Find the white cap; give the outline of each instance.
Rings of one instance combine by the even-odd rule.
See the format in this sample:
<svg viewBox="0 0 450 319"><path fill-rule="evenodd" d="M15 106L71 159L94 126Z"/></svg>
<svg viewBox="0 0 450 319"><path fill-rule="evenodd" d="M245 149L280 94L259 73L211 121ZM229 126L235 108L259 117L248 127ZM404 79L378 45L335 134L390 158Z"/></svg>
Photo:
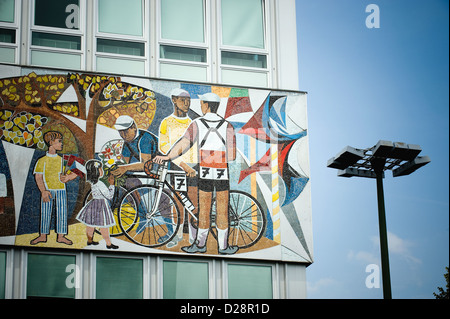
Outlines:
<svg viewBox="0 0 450 319"><path fill-rule="evenodd" d="M127 115L121 115L123 116L119 116L116 121L114 127L117 130L123 130L127 129L132 126L134 122L133 118Z"/></svg>
<svg viewBox="0 0 450 319"><path fill-rule="evenodd" d="M171 96L180 97L190 97L189 93L185 90L180 88L176 88L171 91Z"/></svg>
<svg viewBox="0 0 450 319"><path fill-rule="evenodd" d="M201 100L205 102L220 102L220 98L217 94L213 93L205 93L207 94L199 95L198 95L200 99Z"/></svg>

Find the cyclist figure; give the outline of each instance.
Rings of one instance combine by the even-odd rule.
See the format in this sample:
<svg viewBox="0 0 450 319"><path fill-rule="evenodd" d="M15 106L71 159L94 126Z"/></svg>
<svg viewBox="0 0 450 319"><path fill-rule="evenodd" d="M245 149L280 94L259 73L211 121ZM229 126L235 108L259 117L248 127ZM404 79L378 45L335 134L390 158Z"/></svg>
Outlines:
<svg viewBox="0 0 450 319"><path fill-rule="evenodd" d="M158 150L158 145L157 138L150 132L138 128L133 118L127 115L122 115L117 118L114 127L118 131L124 142L122 153L123 158L127 164L118 166L114 170L110 170L112 175L117 178L129 172L138 171L144 171L144 165L146 161L151 161L152 157L156 155ZM127 178L125 186L126 190L136 186L141 185L141 181L137 178ZM141 222L136 232L139 233L145 229L145 224ZM139 213L141 218L145 218L145 213L140 211ZM140 197L135 199L140 202Z"/></svg>
<svg viewBox="0 0 450 319"><path fill-rule="evenodd" d="M174 88L171 93L171 97L174 108L174 112L170 115L162 120L159 131L159 149L162 154L167 154L171 148L181 136L182 137L193 120L187 115L190 108L190 96L187 91L179 88ZM196 148L192 147L191 149L178 158L173 161L174 165L179 167L186 172L187 178L187 190L189 198L196 208L198 205L198 195L196 171L195 167L197 163L197 155ZM180 227L176 236L167 245L168 249L175 246L183 239L183 226L185 218L183 204L178 201L177 203L181 213ZM188 220L189 240L191 244L195 239L197 230ZM172 168L177 170L177 167Z"/></svg>
<svg viewBox="0 0 450 319"><path fill-rule="evenodd" d="M115 177L119 177L129 171L144 171L144 163L152 159L152 156L156 154L158 147L157 138L152 134L146 130L138 129L136 124L132 117L125 115L117 117L114 127L117 130L124 141L124 145L122 155L128 164L119 166L111 172Z"/></svg>
<svg viewBox="0 0 450 319"><path fill-rule="evenodd" d="M163 161L175 159L183 154L196 144L198 148L199 170L198 174L199 204L199 222L196 240L191 246L182 247L182 250L189 253L206 252L206 244L209 231L213 192L216 191L216 224L218 235L218 250L220 254L235 254L239 247L228 245L229 223L228 216L229 190L230 186L229 181L228 162L236 160L236 142L234 128L230 123L217 114L217 110L220 104L220 97L213 93L208 93L199 96L203 116L194 120L190 125L181 139L174 145L166 156L155 156L154 161L161 164Z"/></svg>

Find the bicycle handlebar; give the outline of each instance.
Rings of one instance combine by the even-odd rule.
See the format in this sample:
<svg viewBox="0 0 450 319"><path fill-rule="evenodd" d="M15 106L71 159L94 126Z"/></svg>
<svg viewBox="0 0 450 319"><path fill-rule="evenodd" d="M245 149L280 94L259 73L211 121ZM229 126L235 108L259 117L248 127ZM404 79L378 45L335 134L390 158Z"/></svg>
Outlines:
<svg viewBox="0 0 450 319"><path fill-rule="evenodd" d="M168 170L170 160L164 160L162 164L157 163L150 160L144 163L144 171L129 171L122 176L128 177L145 178L160 179L161 175L164 175L164 178L167 174L188 175L184 170Z"/></svg>

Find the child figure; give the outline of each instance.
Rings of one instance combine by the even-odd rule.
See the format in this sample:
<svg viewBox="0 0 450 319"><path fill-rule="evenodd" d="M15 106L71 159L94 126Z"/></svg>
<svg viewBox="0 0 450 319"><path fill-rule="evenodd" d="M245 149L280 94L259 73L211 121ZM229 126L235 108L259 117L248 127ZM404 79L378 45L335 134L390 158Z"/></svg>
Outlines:
<svg viewBox="0 0 450 319"><path fill-rule="evenodd" d="M85 166L86 170L86 180L90 183L92 198L80 211L77 216L76 219L86 225L87 242L88 245L98 245L98 242L93 241L93 238L95 227L99 228L100 232L106 243L107 249L117 249L119 247L111 243L108 229L116 224L114 218L113 213L107 200L112 198L114 195L114 186L112 182L108 189L105 184L99 180L103 175L103 171L101 162L93 159L86 162ZM110 178L114 178L111 174Z"/></svg>

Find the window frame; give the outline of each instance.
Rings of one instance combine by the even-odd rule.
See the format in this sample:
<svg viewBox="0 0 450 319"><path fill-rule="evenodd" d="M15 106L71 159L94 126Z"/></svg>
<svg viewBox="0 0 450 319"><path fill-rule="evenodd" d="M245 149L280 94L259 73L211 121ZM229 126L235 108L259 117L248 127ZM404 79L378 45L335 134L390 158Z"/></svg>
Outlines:
<svg viewBox="0 0 450 319"><path fill-rule="evenodd" d="M222 17L222 0L218 0L216 13L217 27L217 43L218 51L217 55L218 67L218 82L222 84L233 85L233 83L223 82L223 71L225 70L246 72L262 74L266 74L266 87L271 87L273 83L272 76L271 77L272 61L270 52L271 46L271 24L269 2L271 1L262 0L263 19L264 29L264 49L257 48L243 47L238 46L224 45L222 36L223 32ZM224 64L222 60L222 52L240 53L256 55L262 55L266 57L266 67L262 68L243 66ZM244 84L247 86L252 86L250 85Z"/></svg>
<svg viewBox="0 0 450 319"><path fill-rule="evenodd" d="M235 260L225 260L223 267L223 289L222 293L224 299L230 299L229 293L229 277L228 266L231 265L245 266L260 267L270 267L271 269L272 298L273 299L279 299L279 289L278 272L279 272L277 264L261 262L242 262ZM235 298L237 297L232 297Z"/></svg>
<svg viewBox="0 0 450 319"><path fill-rule="evenodd" d="M75 263L79 271L78 275L80 276L79 280L80 288L75 288L75 294L74 299L81 299L83 290L83 272L82 270L83 258L82 254L77 253L68 251L61 252L57 251L56 252L47 250L22 250L22 261L23 263L21 276L24 280L21 280L22 285L20 290L22 299L27 299L27 282L28 270L29 266L28 259L29 254L44 255L75 256ZM67 276L71 275L67 272Z"/></svg>
<svg viewBox="0 0 450 319"><path fill-rule="evenodd" d="M5 284L4 299L10 299L14 296L12 296L13 276L14 263L13 262L13 253L14 253L13 249L1 248L0 249L0 253L5 253L6 258L5 259ZM2 275L1 273L0 276Z"/></svg>
<svg viewBox="0 0 450 319"><path fill-rule="evenodd" d="M15 30L15 43L0 42L0 48L7 48L15 50L14 59L14 63L18 63L20 56L20 51L19 53L20 45L20 38L21 12L21 8L22 2L18 0L14 0L14 22L0 22L0 28L2 29Z"/></svg>
<svg viewBox="0 0 450 319"><path fill-rule="evenodd" d="M142 299L150 299L150 276L151 272L149 260L147 259L150 257L135 255L128 255L117 253L112 254L102 253L95 253L91 252L90 255L90 270L89 268L90 276L90 293L91 299L96 299L97 292L96 289L97 258L125 259L142 260L143 265L142 272L142 277L143 283L142 290Z"/></svg>
<svg viewBox="0 0 450 319"><path fill-rule="evenodd" d="M158 299L164 299L164 262L167 261L172 262L195 263L206 263L208 266L208 299L214 299L216 294L215 282L217 278L215 278L215 272L214 261L212 260L200 258L181 258L165 256L157 256L157 269L159 269L157 276L158 284L157 282Z"/></svg>
<svg viewBox="0 0 450 319"><path fill-rule="evenodd" d="M151 50L150 35L151 31L150 9L151 5L147 0L142 0L142 36L136 36L102 32L99 31L99 0L95 0L93 8L93 25L92 48L92 62L93 70L97 70L97 57L104 58L143 62L144 64L144 74L128 74L126 75L150 76L150 54ZM144 44L144 56L138 56L115 53L101 52L97 50L97 40L100 39L131 42ZM109 72L114 73L114 70ZM99 72L105 72L104 70Z"/></svg>
<svg viewBox="0 0 450 319"><path fill-rule="evenodd" d="M86 70L86 30L87 18L86 0L79 0L79 29L62 28L43 26L36 25L35 20L36 0L32 0L30 3L29 18L30 23L28 41L27 64L35 66L46 66L48 65L32 64L32 52L46 52L80 56L80 70ZM57 48L34 45L32 44L33 32L40 32L59 35L67 35L80 37L80 50Z"/></svg>
<svg viewBox="0 0 450 319"><path fill-rule="evenodd" d="M210 12L210 1L203 0L204 16L203 24L204 36L204 42L181 41L177 40L165 39L162 36L162 16L161 11L162 9L161 0L156 0L156 32L157 48L156 52L157 68L156 76L159 78L168 78L161 76L161 65L196 67L200 69L205 69L206 75L206 80L200 82L211 82L212 77L211 76L212 59L211 52L211 43L210 36L211 32L210 28L211 22L210 23L211 18L208 12ZM161 57L161 46L171 46L183 48L206 50L206 62L197 62L193 61L169 59ZM181 80L189 80L188 78L184 78Z"/></svg>

